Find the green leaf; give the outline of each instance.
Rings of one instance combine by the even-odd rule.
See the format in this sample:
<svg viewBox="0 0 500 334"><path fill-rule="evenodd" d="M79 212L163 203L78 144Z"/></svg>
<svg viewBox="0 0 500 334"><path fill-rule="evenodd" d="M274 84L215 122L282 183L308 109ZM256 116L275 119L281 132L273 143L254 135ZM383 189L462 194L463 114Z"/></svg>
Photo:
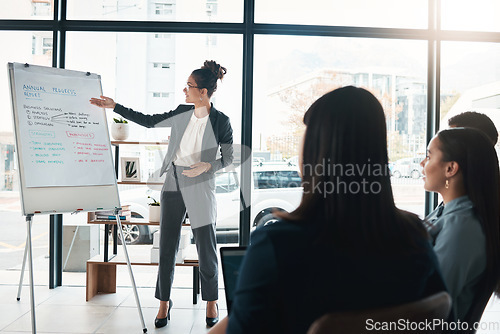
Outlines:
<svg viewBox="0 0 500 334"><path fill-rule="evenodd" d="M114 122L116 123L120 123L127 124L128 122L128 121L120 117L119 119L117 118L113 118Z"/></svg>
<svg viewBox="0 0 500 334"><path fill-rule="evenodd" d="M153 200L153 202L151 203L147 203L151 206L160 206L160 203L156 201L153 197L149 196L147 197Z"/></svg>

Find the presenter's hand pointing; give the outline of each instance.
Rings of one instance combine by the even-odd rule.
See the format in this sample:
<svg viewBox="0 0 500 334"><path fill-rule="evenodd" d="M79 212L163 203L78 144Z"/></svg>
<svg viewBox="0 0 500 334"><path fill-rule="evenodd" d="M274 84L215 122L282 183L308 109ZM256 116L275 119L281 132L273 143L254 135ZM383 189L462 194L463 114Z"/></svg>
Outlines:
<svg viewBox="0 0 500 334"><path fill-rule="evenodd" d="M113 99L105 96L100 96L100 98L92 98L90 99L90 103L99 107L104 108L108 108L115 109L113 108L117 105L116 104Z"/></svg>

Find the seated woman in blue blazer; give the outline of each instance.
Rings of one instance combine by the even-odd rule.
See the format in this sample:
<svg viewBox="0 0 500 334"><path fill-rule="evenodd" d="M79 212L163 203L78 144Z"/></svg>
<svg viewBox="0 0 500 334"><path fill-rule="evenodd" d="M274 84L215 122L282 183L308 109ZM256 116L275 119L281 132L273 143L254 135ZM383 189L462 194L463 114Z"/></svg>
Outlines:
<svg viewBox="0 0 500 334"><path fill-rule="evenodd" d="M500 294L500 243L499 220L499 172L497 156L489 138L481 131L470 128L455 128L439 132L429 143L426 157L421 163L423 169L425 190L439 193L444 201L426 219L429 231L445 282L453 301L453 308L456 319L470 324L479 321L484 308L494 290Z"/></svg>
<svg viewBox="0 0 500 334"><path fill-rule="evenodd" d="M415 215L397 209L394 203L389 172L384 111L378 100L366 90L350 86L335 90L322 96L309 108L304 117L306 127L300 164L302 176L303 194L300 206L293 212L279 214L281 221L258 229L253 233L251 244L243 261L238 280L231 313L213 329L213 333L305 333L314 321L328 312L367 309L392 306L417 300L445 290L436 259L423 224Z"/></svg>

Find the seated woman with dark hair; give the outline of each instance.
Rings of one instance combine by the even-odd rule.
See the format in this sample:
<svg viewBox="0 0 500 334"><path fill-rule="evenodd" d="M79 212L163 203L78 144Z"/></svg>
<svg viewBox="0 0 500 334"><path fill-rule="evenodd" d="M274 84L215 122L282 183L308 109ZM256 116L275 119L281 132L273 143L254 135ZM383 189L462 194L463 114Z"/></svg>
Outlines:
<svg viewBox="0 0 500 334"><path fill-rule="evenodd" d="M394 203L388 166L385 117L382 106L376 98L366 90L349 86L338 89L326 94L315 102L306 113L304 119L306 127L300 164L302 172L303 197L300 205L294 212L280 214L281 221L258 229L252 234L252 241L242 265L230 315L216 326L211 333L305 333L315 320L328 312L366 309L392 306L414 301L446 289L439 273L437 261L422 223L415 215L397 209Z"/></svg>
<svg viewBox="0 0 500 334"><path fill-rule="evenodd" d="M439 193L444 201L426 219L444 279L453 301L454 314L457 320L468 322L471 328L473 323L479 320L489 298L494 291L500 294L500 243L499 220L499 170L497 156L489 138L481 131L470 128L455 128L439 132L429 143L426 157L422 162L425 190Z"/></svg>

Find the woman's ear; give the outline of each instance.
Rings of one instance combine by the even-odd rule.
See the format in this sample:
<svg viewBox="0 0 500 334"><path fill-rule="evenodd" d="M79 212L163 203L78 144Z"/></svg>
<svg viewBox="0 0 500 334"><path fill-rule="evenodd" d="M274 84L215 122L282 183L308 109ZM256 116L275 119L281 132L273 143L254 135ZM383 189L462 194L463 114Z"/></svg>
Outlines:
<svg viewBox="0 0 500 334"><path fill-rule="evenodd" d="M447 178L451 178L452 177L458 173L460 169L460 167L456 161L451 161L446 163L446 171L445 173Z"/></svg>

